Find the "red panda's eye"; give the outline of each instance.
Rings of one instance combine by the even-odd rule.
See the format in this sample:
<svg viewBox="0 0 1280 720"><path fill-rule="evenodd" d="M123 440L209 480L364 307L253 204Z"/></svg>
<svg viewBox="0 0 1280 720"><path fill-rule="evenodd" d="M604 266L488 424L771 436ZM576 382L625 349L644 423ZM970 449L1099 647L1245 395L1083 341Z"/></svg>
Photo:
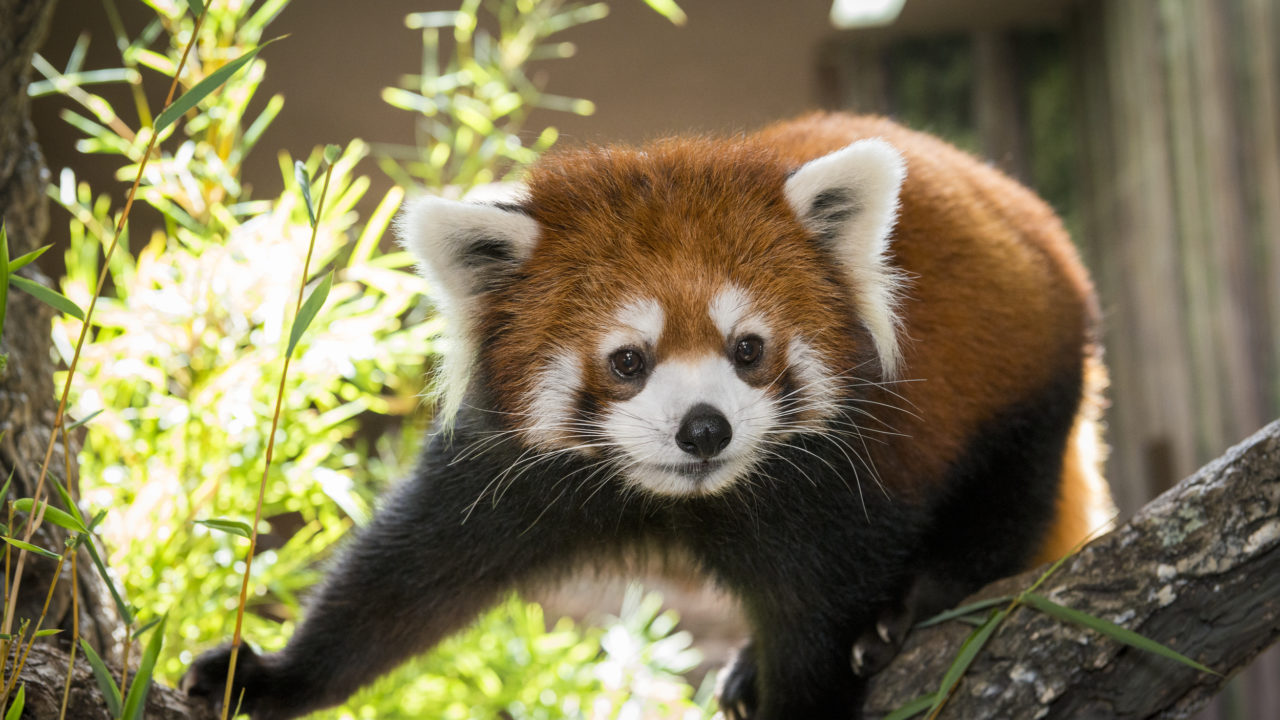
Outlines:
<svg viewBox="0 0 1280 720"><path fill-rule="evenodd" d="M756 363L761 357L763 350L763 340L757 336L752 335L742 338L736 345L734 355L734 360L736 364L745 366Z"/></svg>
<svg viewBox="0 0 1280 720"><path fill-rule="evenodd" d="M613 370L620 378L634 378L644 371L645 365L643 357L639 351L631 348L625 348L617 351L611 356L610 361Z"/></svg>

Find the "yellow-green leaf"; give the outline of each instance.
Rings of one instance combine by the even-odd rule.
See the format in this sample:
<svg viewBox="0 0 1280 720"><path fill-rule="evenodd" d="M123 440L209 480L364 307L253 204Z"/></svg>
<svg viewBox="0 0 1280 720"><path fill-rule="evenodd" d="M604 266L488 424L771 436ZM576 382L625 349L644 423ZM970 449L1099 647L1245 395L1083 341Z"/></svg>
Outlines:
<svg viewBox="0 0 1280 720"><path fill-rule="evenodd" d="M138 670L131 683L124 701L124 705L121 714L121 720L141 720L146 699L151 683L151 678L163 641L165 623L167 619L167 614L152 633L145 650Z"/></svg>
<svg viewBox="0 0 1280 720"><path fill-rule="evenodd" d="M271 40L247 52L211 73L174 101L156 119L154 125L154 133L160 133L177 119L222 85L234 74L254 58L260 50L276 40Z"/></svg>
<svg viewBox="0 0 1280 720"><path fill-rule="evenodd" d="M58 554L23 541L8 537L4 537L4 541L23 550L56 560L62 557Z"/></svg>
<svg viewBox="0 0 1280 720"><path fill-rule="evenodd" d="M75 532L87 532L87 529L79 519L59 509L45 504L44 513L44 519L56 525ZM22 512L34 515L32 511L34 503L33 498L23 498L14 502L14 507Z"/></svg>
<svg viewBox="0 0 1280 720"><path fill-rule="evenodd" d="M250 526L244 522L221 519L209 519L207 520L195 520L197 524L203 525L212 529L246 538L250 538L252 533Z"/></svg>
<svg viewBox="0 0 1280 720"><path fill-rule="evenodd" d="M80 308L72 301L51 289L25 278L14 275L9 277L9 282L13 285L60 311L68 314L83 321L84 315Z"/></svg>
<svg viewBox="0 0 1280 720"><path fill-rule="evenodd" d="M1206 673L1220 675L1216 671L1181 654L1158 642L1103 619L1056 603L1043 596L1032 593L1024 593L1021 597L1022 601L1034 608L1059 619L1086 627L1122 643L1181 663Z"/></svg>
<svg viewBox="0 0 1280 720"><path fill-rule="evenodd" d="M687 20L687 16L674 0L644 0L648 6L676 25L684 25Z"/></svg>
<svg viewBox="0 0 1280 720"><path fill-rule="evenodd" d="M37 259L53 245L49 244L27 253L13 260L9 263L8 268L11 273L21 268ZM0 250L7 259L7 243L4 243L4 235L0 232L0 244L6 244L6 249Z"/></svg>
<svg viewBox="0 0 1280 720"><path fill-rule="evenodd" d="M1001 610L992 612L987 621L968 636L945 674L937 692L929 709L931 713L946 701L952 687L959 681L978 654L983 648L1008 612Z"/></svg>
<svg viewBox="0 0 1280 720"><path fill-rule="evenodd" d="M5 716L5 720L20 720L22 715L25 703L25 684L19 686L17 693Z"/></svg>
<svg viewBox="0 0 1280 720"><path fill-rule="evenodd" d="M80 643L82 649L91 666L96 681L106 701L111 717L119 717L122 709L120 691L113 678L111 673L99 656L82 637Z"/></svg>
<svg viewBox="0 0 1280 720"><path fill-rule="evenodd" d="M294 176L301 192L308 215L311 227L315 227L317 222L312 199L310 183L305 164L300 160L296 160L294 167Z"/></svg>
<svg viewBox="0 0 1280 720"><path fill-rule="evenodd" d="M937 694L931 694L918 697L902 705L884 717L882 720L907 720L931 708L937 700Z"/></svg>
<svg viewBox="0 0 1280 720"><path fill-rule="evenodd" d="M300 309L291 329L286 355L291 355L297 343L326 300L332 284L333 276L332 270L319 284L306 299Z"/></svg>

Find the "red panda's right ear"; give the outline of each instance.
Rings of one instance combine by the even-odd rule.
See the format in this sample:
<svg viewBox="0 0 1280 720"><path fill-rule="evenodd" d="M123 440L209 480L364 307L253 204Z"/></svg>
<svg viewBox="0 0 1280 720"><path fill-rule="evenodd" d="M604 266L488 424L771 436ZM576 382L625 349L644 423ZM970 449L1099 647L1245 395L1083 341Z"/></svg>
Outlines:
<svg viewBox="0 0 1280 720"><path fill-rule="evenodd" d="M459 407L469 381L478 343L475 337L475 323L480 314L480 295L503 284L533 252L540 226L517 205L461 202L425 196L408 204L398 220L397 229L402 246L417 258L420 272L431 284L431 294L445 317L450 348L446 351L437 390L444 402L440 412L447 426Z"/></svg>
<svg viewBox="0 0 1280 720"><path fill-rule="evenodd" d="M462 202L433 197L423 197L411 202L403 213L398 226L401 244L418 259L420 272L435 286L435 290L448 305L465 305L476 296L499 285L529 257L536 242L540 226L517 205Z"/></svg>

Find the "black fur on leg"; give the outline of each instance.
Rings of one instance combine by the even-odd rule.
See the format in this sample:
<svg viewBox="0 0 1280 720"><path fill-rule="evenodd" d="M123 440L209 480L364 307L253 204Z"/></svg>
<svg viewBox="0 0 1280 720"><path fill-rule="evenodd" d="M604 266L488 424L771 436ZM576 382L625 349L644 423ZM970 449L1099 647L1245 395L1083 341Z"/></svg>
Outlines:
<svg viewBox="0 0 1280 720"><path fill-rule="evenodd" d="M757 671L754 646L749 643L739 650L731 664L722 671L718 692L719 705L728 720L750 720L754 718L758 701L756 693Z"/></svg>

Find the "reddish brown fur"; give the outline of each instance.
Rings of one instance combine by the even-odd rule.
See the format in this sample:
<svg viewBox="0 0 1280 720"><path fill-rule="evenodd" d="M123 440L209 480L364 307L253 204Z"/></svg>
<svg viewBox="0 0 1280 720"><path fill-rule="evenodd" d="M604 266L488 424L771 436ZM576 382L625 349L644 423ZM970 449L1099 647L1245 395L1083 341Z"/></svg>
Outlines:
<svg viewBox="0 0 1280 720"><path fill-rule="evenodd" d="M528 363L485 362L501 401L524 397L532 383L531 371L562 347L578 348L591 394L606 400L618 391L593 351L617 308L639 297L655 297L667 310L667 325L658 347L659 360L700 351L722 341L705 312L723 276L749 290L773 328L802 334L838 373L875 357L866 335L854 322L853 289L808 237L783 195L786 172L864 137L883 137L905 156L907 167L899 217L890 248L892 263L910 278L901 308L905 332L903 378L924 380L894 386L902 398L885 399L912 412L888 412L883 419L908 438L872 452L895 454L891 492L906 496L937 492L924 479L941 478L979 426L1001 408L1068 368L1095 357L1093 336L1097 313L1090 282L1057 218L1043 202L1004 175L940 141L878 118L814 115L731 140L669 140L639 150L589 149L548 157L531 173L528 209L545 230L514 291L497 294L479 334L490 341L481 358L529 358ZM1042 554L1048 556L1068 549L1089 530L1071 509L1087 501L1081 458L1066 459L1058 522ZM1094 403L1103 375L1090 372L1085 403Z"/></svg>

